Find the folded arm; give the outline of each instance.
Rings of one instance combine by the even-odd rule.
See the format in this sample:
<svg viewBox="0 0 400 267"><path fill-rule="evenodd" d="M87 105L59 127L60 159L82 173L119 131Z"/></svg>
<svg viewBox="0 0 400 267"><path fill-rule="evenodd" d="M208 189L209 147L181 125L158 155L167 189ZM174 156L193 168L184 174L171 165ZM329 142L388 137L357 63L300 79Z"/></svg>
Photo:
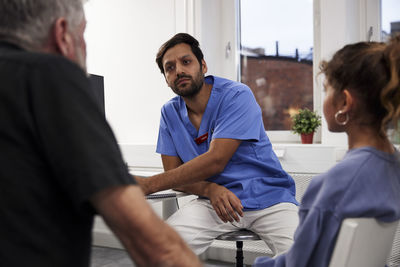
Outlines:
<svg viewBox="0 0 400 267"><path fill-rule="evenodd" d="M145 194L149 194L155 192L168 189L175 188L202 181L215 175L223 171L225 167L239 146L241 141L233 139L212 139L209 150L203 154L175 168L154 176L146 178L138 178L137 180Z"/></svg>
<svg viewBox="0 0 400 267"><path fill-rule="evenodd" d="M234 220L238 222L240 220L238 216L243 216L243 207L239 198L232 192L223 186L217 184L212 182L204 181L194 183L174 188L176 190L200 196L207 197L210 201L214 209L219 217L225 222L229 221L231 222ZM177 168L183 164L180 158L176 156L170 156L162 155L162 160L165 171L171 170Z"/></svg>

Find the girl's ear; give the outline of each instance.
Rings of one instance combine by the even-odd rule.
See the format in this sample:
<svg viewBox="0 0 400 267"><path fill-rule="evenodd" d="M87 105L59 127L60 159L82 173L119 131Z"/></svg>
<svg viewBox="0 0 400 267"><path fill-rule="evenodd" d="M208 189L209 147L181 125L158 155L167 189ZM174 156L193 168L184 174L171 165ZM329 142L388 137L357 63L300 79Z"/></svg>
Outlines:
<svg viewBox="0 0 400 267"><path fill-rule="evenodd" d="M349 112L352 110L354 103L354 98L350 91L346 89L344 89L340 96L340 99L337 101L339 109L340 110L344 112Z"/></svg>

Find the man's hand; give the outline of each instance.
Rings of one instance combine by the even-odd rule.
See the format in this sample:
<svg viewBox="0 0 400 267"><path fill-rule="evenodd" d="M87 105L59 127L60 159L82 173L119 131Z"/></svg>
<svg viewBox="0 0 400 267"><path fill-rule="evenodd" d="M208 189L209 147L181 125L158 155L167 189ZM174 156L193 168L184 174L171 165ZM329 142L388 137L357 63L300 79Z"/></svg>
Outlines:
<svg viewBox="0 0 400 267"><path fill-rule="evenodd" d="M144 195L148 195L149 194L153 192L150 192L149 183L147 183L146 179L148 178L144 177L143 177L135 175L133 177L136 181L142 190L144 194Z"/></svg>
<svg viewBox="0 0 400 267"><path fill-rule="evenodd" d="M209 198L212 205L217 214L221 219L222 221L227 222L233 222L234 220L239 223L240 219L239 216L243 217L243 207L239 198L233 193L225 187L214 183L209 183L208 188L207 197Z"/></svg>

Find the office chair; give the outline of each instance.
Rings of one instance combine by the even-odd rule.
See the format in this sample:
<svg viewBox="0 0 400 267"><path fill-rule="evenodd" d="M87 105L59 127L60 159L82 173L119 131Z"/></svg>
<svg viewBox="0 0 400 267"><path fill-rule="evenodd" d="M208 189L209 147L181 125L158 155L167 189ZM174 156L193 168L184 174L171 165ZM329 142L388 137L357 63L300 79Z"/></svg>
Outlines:
<svg viewBox="0 0 400 267"><path fill-rule="evenodd" d="M343 220L335 246L330 262L329 267L347 267L356 266L371 267L384 266L387 258L391 250L396 229L399 221L388 223L381 222L373 218L348 218Z"/></svg>
<svg viewBox="0 0 400 267"><path fill-rule="evenodd" d="M239 229L239 230L222 234L217 237L216 240L231 241L236 241L236 266L239 267L243 267L243 241L252 240L261 240L261 238L255 233L249 230L245 229Z"/></svg>

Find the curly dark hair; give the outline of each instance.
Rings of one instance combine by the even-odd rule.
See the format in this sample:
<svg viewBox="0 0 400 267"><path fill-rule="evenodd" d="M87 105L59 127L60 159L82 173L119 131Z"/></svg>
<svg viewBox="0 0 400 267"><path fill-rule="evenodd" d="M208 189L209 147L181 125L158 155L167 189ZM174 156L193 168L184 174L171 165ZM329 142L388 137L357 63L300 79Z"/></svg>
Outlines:
<svg viewBox="0 0 400 267"><path fill-rule="evenodd" d="M342 92L345 88L356 95L359 102L355 116L358 118L360 124L366 124L373 125L378 130L380 134L385 134L388 124L393 123L395 127L400 116L400 34L391 39L388 43L374 42L361 42L347 45L335 53L333 57L330 61L323 61L320 66L321 71L326 77L328 84L334 88L337 92Z"/></svg>

